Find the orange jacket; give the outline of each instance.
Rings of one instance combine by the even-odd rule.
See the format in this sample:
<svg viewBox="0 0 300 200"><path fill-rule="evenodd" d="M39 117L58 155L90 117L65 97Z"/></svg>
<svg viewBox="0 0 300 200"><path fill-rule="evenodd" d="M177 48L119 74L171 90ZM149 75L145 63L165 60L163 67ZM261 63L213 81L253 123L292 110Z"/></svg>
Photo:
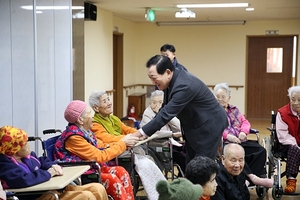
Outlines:
<svg viewBox="0 0 300 200"><path fill-rule="evenodd" d="M117 142L117 141L121 140L124 136L125 135L130 134L136 132L136 129L125 125L125 124L121 122L122 135L118 136L112 135L107 132L107 131L101 124L93 122L93 126L91 129L94 133L98 140L100 140L105 143Z"/></svg>

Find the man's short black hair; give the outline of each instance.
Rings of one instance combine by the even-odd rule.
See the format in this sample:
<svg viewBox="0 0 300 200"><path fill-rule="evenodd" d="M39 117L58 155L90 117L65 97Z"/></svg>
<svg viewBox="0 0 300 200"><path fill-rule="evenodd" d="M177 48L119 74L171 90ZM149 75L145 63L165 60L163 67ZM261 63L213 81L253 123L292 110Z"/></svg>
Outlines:
<svg viewBox="0 0 300 200"><path fill-rule="evenodd" d="M175 53L176 50L174 46L169 44L164 44L160 49L161 52L166 52L168 50L171 52Z"/></svg>

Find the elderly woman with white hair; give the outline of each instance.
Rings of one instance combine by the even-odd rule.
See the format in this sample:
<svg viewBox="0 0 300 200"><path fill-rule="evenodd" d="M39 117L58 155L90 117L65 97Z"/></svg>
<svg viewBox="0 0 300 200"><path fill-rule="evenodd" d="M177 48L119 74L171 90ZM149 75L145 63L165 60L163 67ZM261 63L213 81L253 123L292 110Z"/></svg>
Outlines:
<svg viewBox="0 0 300 200"><path fill-rule="evenodd" d="M279 146L279 150L283 151L283 152L287 153L286 172L286 184L285 193L294 193L296 190L296 185L298 172L300 164L300 131L299 127L300 125L299 121L300 117L300 86L293 86L288 89L288 94L290 101L289 103L278 109L278 112L276 118L276 132L280 143Z"/></svg>
<svg viewBox="0 0 300 200"><path fill-rule="evenodd" d="M145 110L143 113L142 119L140 125L140 127L142 127L152 120L156 115L159 111L162 106L164 99L164 92L160 90L156 90L151 93L149 104L149 105ZM178 170L178 176L183 178L185 170L186 166L186 156L184 144L183 142L183 145L177 142L174 142L174 140L171 140L171 141L173 145L173 160L180 166L181 170ZM158 131L157 130L158 135L162 135L161 131L162 132L169 133L169 135L163 137L171 137L178 141L181 139L179 139L182 135L181 131L180 120L176 117L175 116L172 120Z"/></svg>
<svg viewBox="0 0 300 200"><path fill-rule="evenodd" d="M98 90L94 90L91 94L89 98L89 103L95 112L93 121L93 125L91 129L95 134L97 138L103 141L108 143L112 142L116 142L123 138L123 137L136 131L136 129L125 125L117 116L113 115L113 108L112 103L108 95L103 91ZM165 178L160 170L155 163L151 161L144 151L140 146L136 146L138 147L133 147L135 169L141 179L149 200L157 200L158 196L155 186L156 182L160 180L165 180Z"/></svg>
<svg viewBox="0 0 300 200"><path fill-rule="evenodd" d="M244 148L245 152L245 161L247 165L245 165L245 171L247 175L253 184L260 185L268 187L272 187L273 183L271 179L264 178L264 180L258 177L265 177L266 173L265 165L266 161L266 152L265 148L255 141L251 141L247 140L247 136L250 132L250 124L249 122L236 106L229 104L231 91L227 83L218 83L214 88L214 92L215 96L220 104L225 110L228 120L229 126L224 130L223 135L223 144L232 143L238 143Z"/></svg>

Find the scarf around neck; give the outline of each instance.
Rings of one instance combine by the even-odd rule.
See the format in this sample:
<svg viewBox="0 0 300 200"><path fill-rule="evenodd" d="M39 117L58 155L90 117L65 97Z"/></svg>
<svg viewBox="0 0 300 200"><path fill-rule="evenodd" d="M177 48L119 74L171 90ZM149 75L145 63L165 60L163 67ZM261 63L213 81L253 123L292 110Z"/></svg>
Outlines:
<svg viewBox="0 0 300 200"><path fill-rule="evenodd" d="M115 135L118 136L122 135L121 123L120 119L112 114L107 117L104 117L99 114L100 113L95 113L93 122L95 122L102 125L106 130L109 134Z"/></svg>

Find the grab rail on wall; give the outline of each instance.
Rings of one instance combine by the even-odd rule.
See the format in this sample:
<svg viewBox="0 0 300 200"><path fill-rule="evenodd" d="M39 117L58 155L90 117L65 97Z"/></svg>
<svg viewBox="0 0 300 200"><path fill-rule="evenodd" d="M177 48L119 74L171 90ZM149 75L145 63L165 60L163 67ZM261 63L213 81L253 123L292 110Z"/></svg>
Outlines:
<svg viewBox="0 0 300 200"><path fill-rule="evenodd" d="M149 86L155 86L152 84L135 84L126 86L122 87L126 90L126 96L128 96L128 91L129 89L139 87L139 86L143 88ZM245 86L241 85L229 85L230 88L235 88L237 91L239 88L243 88ZM208 85L206 86L212 89L216 86L214 85Z"/></svg>
<svg viewBox="0 0 300 200"><path fill-rule="evenodd" d="M145 88L143 87L151 86L155 86L152 84L132 84L134 85L123 86L123 87L126 91L126 96L128 96L128 90L133 88L140 87ZM242 85L229 85L230 88L235 88L237 90L240 88L244 88L244 86ZM108 90L105 92L109 95L113 94L116 90L114 89L110 90ZM208 85L206 86L212 89L216 86L214 85Z"/></svg>

